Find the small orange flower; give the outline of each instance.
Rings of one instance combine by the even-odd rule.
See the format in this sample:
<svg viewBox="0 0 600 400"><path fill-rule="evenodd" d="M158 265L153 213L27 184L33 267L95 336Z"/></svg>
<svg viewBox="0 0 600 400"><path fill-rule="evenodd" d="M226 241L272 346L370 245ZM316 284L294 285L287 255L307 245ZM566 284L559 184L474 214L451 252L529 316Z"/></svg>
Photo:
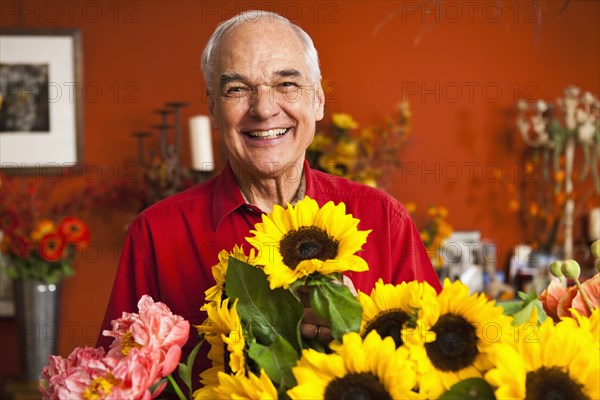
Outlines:
<svg viewBox="0 0 600 400"><path fill-rule="evenodd" d="M520 206L519 201L513 198L509 202L508 207L510 211L515 212L519 210L520 208Z"/></svg>
<svg viewBox="0 0 600 400"><path fill-rule="evenodd" d="M31 239L36 242L38 241L47 234L55 232L56 228L54 222L48 219L41 219L37 224L35 229L31 234Z"/></svg>
<svg viewBox="0 0 600 400"><path fill-rule="evenodd" d="M89 230L86 224L81 220L77 218L73 217L65 217L61 222L59 226L58 232L64 239L68 243L74 243L80 245L86 245L89 241Z"/></svg>
<svg viewBox="0 0 600 400"><path fill-rule="evenodd" d="M442 218L446 218L448 215L448 209L445 207L442 206L438 207L438 216Z"/></svg>
<svg viewBox="0 0 600 400"><path fill-rule="evenodd" d="M39 245L40 252L40 256L47 261L52 262L58 261L62 257L65 246L65 242L63 238L59 235L54 233L50 233L41 238Z"/></svg>
<svg viewBox="0 0 600 400"><path fill-rule="evenodd" d="M531 203L529 207L529 214L532 216L537 216L539 213L539 207L537 203Z"/></svg>
<svg viewBox="0 0 600 400"><path fill-rule="evenodd" d="M413 202L409 202L405 203L406 210L411 214L413 214L416 210L416 204Z"/></svg>
<svg viewBox="0 0 600 400"><path fill-rule="evenodd" d="M533 174L536 168L535 164L531 162L529 162L525 164L524 169L526 175L530 175Z"/></svg>
<svg viewBox="0 0 600 400"><path fill-rule="evenodd" d="M564 181L565 177L565 172L562 170L558 170L554 172L554 179L557 183L561 183Z"/></svg>
<svg viewBox="0 0 600 400"><path fill-rule="evenodd" d="M429 206L427 210L427 215L430 217L435 217L438 213L438 208L435 206Z"/></svg>

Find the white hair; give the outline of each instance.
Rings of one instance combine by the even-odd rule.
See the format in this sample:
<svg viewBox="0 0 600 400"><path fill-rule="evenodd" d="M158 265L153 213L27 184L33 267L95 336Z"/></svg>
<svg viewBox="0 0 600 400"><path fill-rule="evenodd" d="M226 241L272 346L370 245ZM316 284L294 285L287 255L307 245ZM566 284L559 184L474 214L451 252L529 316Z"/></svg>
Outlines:
<svg viewBox="0 0 600 400"><path fill-rule="evenodd" d="M211 36L204 49L202 56L201 64L207 88L211 90L212 84L211 80L214 72L214 65L213 56L226 32L227 32L244 23L251 23L256 22L262 18L268 18L271 22L275 21L289 27L296 33L304 48L305 57L308 68L312 78L316 81L321 80L321 75L317 51L312 40L308 34L297 25L293 23L286 18L273 12L258 10L249 10L241 13L219 24Z"/></svg>

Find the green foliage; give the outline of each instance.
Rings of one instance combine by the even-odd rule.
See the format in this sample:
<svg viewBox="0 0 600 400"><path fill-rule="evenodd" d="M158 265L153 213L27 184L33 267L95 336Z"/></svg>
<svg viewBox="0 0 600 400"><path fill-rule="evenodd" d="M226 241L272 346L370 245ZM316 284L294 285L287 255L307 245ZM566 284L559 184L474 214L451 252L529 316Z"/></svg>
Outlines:
<svg viewBox="0 0 600 400"><path fill-rule="evenodd" d="M8 260L8 264L6 272L9 278L23 280L37 280L47 284L55 284L63 279L73 275L74 271L71 258L63 259L53 262L45 260L38 255L32 252L31 256L27 258L22 258L9 254L5 255Z"/></svg>
<svg viewBox="0 0 600 400"><path fill-rule="evenodd" d="M439 397L439 400L467 400L471 399L476 400L496 400L493 388L484 379L478 378L470 378L461 381L453 385L449 390Z"/></svg>
<svg viewBox="0 0 600 400"><path fill-rule="evenodd" d="M274 342L277 336L281 336L293 346L299 354L301 347L299 328L304 309L301 304L291 291L282 289L271 290L266 275L262 270L231 257L229 261L226 280L226 288L227 296L233 299L238 299L237 307L243 326L250 326L253 335L258 343L268 346Z"/></svg>
<svg viewBox="0 0 600 400"><path fill-rule="evenodd" d="M281 337L277 337L271 346L266 346L256 343L252 343L249 348L248 355L262 368L263 368L272 381L281 388L290 388L296 385L296 381L291 369L297 363L299 356L295 349L287 341Z"/></svg>
<svg viewBox="0 0 600 400"><path fill-rule="evenodd" d="M520 300L505 302L501 302L498 304L504 308L504 314L513 317L515 323L519 324L528 322L534 309L537 309L538 323L542 323L547 317L542 304L538 297L537 293L534 290L529 293L519 292L518 296Z"/></svg>
<svg viewBox="0 0 600 400"><path fill-rule="evenodd" d="M362 316L362 308L360 303L352 294L348 287L340 283L335 282L329 278L325 277L318 277L323 279L313 279L308 283L311 287L310 296L310 301L312 309L318 314L327 320L331 322L332 335L334 339L341 341L344 334L350 332L359 332Z"/></svg>

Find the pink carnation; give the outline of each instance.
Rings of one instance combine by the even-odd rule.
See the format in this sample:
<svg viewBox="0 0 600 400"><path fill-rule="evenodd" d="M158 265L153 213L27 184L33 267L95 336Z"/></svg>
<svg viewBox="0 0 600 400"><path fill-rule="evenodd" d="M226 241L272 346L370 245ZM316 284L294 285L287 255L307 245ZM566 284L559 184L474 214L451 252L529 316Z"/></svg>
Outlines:
<svg viewBox="0 0 600 400"><path fill-rule="evenodd" d="M135 348L143 348L159 353L154 357L159 365L161 377L167 376L176 368L181 356L181 347L187 342L190 328L189 322L178 316L173 314L167 306L159 301L155 303L150 296L144 294L138 303L139 314L129 313L123 313L122 317L112 322L112 331L103 331L103 335L114 337L109 354L115 357L122 357Z"/></svg>

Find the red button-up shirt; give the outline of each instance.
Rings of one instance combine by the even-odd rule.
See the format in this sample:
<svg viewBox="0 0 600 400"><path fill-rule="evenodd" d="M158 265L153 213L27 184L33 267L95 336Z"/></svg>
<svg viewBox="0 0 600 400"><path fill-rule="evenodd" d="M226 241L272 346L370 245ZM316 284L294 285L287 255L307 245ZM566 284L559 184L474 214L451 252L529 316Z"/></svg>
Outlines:
<svg viewBox="0 0 600 400"><path fill-rule="evenodd" d="M209 181L172 196L146 209L135 218L128 231L102 329L110 329L110 321L121 316L122 311L137 312L137 302L144 293L169 306L173 313L183 316L193 324L201 324L207 315L199 309L204 303L204 291L215 284L210 268L218 262L218 253L224 249L230 252L235 244L245 244L246 253L251 246L244 240L256 223L261 221L262 211L244 200L231 167L227 165L219 175ZM369 294L380 277L386 284L412 280L427 281L439 291L441 287L415 226L403 205L385 192L311 169L305 161L304 169L306 195L316 200L320 206L331 200L335 203L345 202L347 212L360 220L358 230L372 229L360 255L369 264L369 271L350 275L356 288ZM111 338L100 337L98 344L108 348ZM290 170L289 179L301 179L302 173ZM192 331L188 345L193 347L197 335Z"/></svg>

